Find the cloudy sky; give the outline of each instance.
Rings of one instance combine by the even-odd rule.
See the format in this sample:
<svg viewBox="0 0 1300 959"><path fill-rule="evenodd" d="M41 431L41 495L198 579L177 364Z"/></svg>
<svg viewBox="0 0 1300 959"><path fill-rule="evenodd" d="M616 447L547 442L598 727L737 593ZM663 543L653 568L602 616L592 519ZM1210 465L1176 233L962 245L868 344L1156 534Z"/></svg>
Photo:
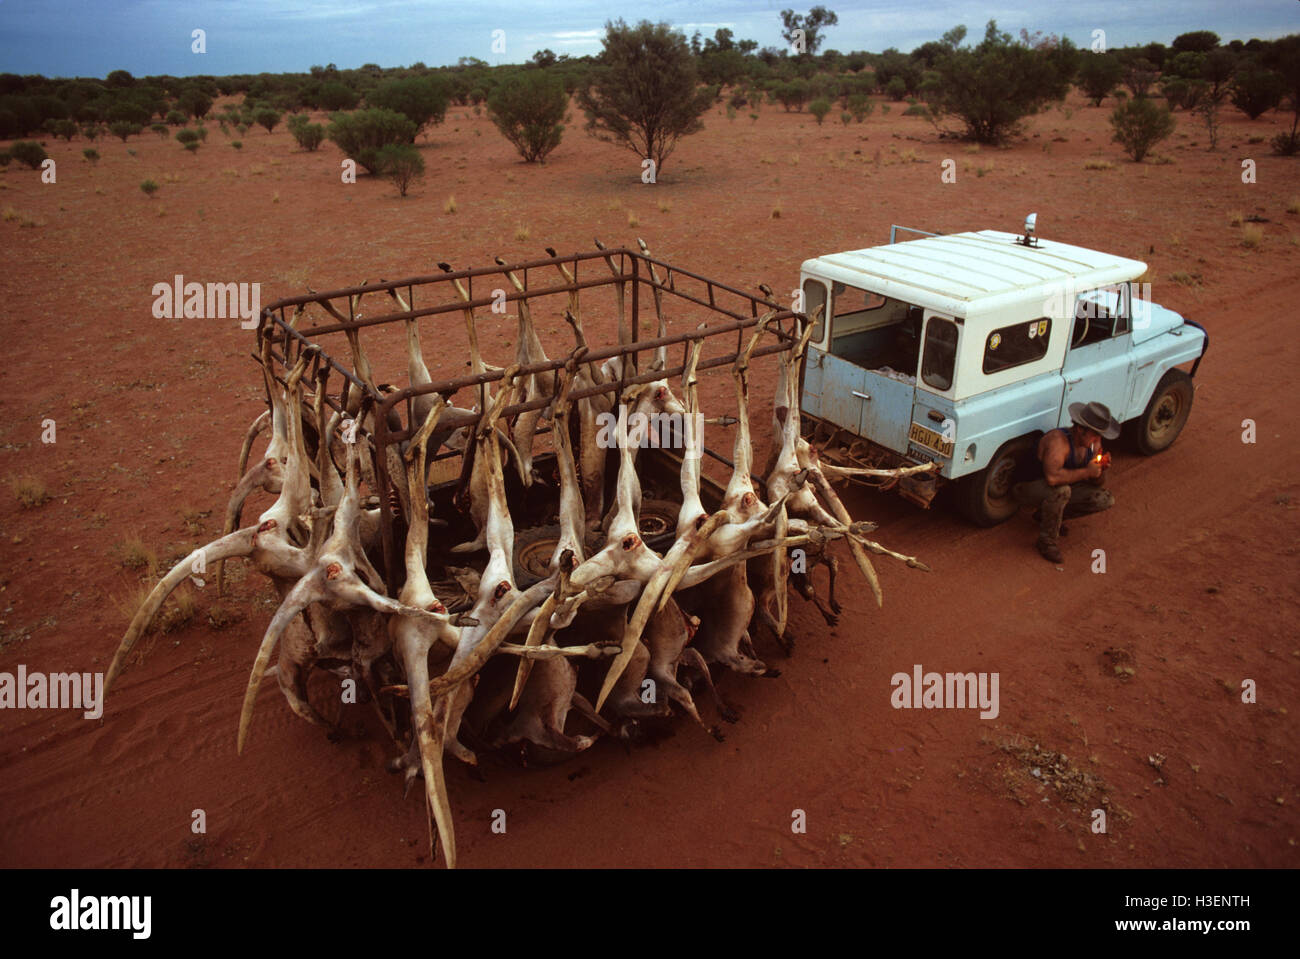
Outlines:
<svg viewBox="0 0 1300 959"><path fill-rule="evenodd" d="M597 53L606 19L667 21L688 35L698 29L708 37L722 25L762 46L781 44L779 11L786 6L808 9L794 0L639 0L485 0L438 2L403 0L0 0L0 72L102 77L118 67L136 74L209 75L269 72L304 72L313 64L404 66L419 61L437 67L469 55L492 63L521 62L542 48L573 55ZM820 0L839 15L839 24L828 31L825 49L879 51L891 46L907 51L962 22L977 39L988 19L995 18L1001 29L1017 34L1021 27L1068 36L1082 47L1090 44L1095 29L1104 30L1108 46L1171 40L1180 32L1211 28L1225 40L1275 37L1300 31L1300 3L1295 0L1077 0L1071 3L1011 2L945 2L920 4L917 0L878 0L854 3ZM191 35L196 28L206 32L206 54L193 53ZM504 53L493 51L494 31L504 31Z"/></svg>

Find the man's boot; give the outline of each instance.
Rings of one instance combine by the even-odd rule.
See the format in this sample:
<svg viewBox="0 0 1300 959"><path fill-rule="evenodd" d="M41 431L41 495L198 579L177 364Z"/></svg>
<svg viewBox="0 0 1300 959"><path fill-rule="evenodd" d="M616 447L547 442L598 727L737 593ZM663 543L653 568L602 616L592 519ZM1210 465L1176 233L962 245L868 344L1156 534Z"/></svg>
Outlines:
<svg viewBox="0 0 1300 959"><path fill-rule="evenodd" d="M1036 546L1041 555L1053 563L1062 563L1063 559L1058 542L1064 509L1070 500L1071 488L1067 484L1053 488L1041 504L1039 510L1040 521L1038 538Z"/></svg>

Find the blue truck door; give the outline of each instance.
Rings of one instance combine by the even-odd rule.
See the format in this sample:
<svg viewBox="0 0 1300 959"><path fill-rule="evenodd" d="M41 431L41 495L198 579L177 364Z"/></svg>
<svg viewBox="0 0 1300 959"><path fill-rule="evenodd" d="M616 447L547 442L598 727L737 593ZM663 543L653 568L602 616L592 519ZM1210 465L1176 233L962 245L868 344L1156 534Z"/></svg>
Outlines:
<svg viewBox="0 0 1300 959"><path fill-rule="evenodd" d="M805 379L810 379L812 375L811 367L816 363L820 374L820 414L821 418L837 426L842 427L855 434L859 434L861 423L864 389L867 371L843 358L818 350L810 352L809 371Z"/></svg>
<svg viewBox="0 0 1300 959"><path fill-rule="evenodd" d="M1102 402L1118 417L1127 409L1132 370L1131 333L1126 333L1068 349L1062 371L1065 387L1059 421L1059 425L1066 425L1069 421L1068 406L1076 402Z"/></svg>

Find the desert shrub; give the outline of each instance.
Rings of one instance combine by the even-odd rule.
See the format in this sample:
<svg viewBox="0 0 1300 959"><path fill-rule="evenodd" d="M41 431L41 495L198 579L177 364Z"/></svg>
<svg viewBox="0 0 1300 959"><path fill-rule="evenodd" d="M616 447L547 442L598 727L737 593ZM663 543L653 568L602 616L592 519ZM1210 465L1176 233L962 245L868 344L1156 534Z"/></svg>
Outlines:
<svg viewBox="0 0 1300 959"><path fill-rule="evenodd" d="M12 158L32 169L37 169L47 157L47 153L41 145L33 141L19 141L12 144L9 150Z"/></svg>
<svg viewBox="0 0 1300 959"><path fill-rule="evenodd" d="M170 134L168 126L164 123L154 123L149 127L152 131L159 135L160 139L166 139Z"/></svg>
<svg viewBox="0 0 1300 959"><path fill-rule="evenodd" d="M1109 96L1120 81L1123 71L1121 63L1113 56L1102 53L1083 56L1079 65L1077 77L1081 90L1091 99L1093 106L1100 106L1105 97Z"/></svg>
<svg viewBox="0 0 1300 959"><path fill-rule="evenodd" d="M152 197L153 195L159 188L157 183L151 179L145 179L140 185L141 189L147 196Z"/></svg>
<svg viewBox="0 0 1300 959"><path fill-rule="evenodd" d="M371 108L350 113L335 113L332 118L326 134L345 154L371 173L378 173L378 151L385 145L410 143L415 135L415 124L404 115L393 110L380 108Z"/></svg>
<svg viewBox="0 0 1300 959"><path fill-rule="evenodd" d="M242 141L237 140L233 140L230 145L233 148L237 150L242 150Z"/></svg>
<svg viewBox="0 0 1300 959"><path fill-rule="evenodd" d="M1283 131L1277 134L1271 139L1273 153L1284 156L1292 156L1300 152L1300 133Z"/></svg>
<svg viewBox="0 0 1300 959"><path fill-rule="evenodd" d="M185 128L176 132L175 137L182 144L187 144L193 142L198 142L200 138L197 130L189 128Z"/></svg>
<svg viewBox="0 0 1300 959"><path fill-rule="evenodd" d="M186 114L176 109L171 109L166 115L164 119L167 124L173 126L182 126L186 124L187 120Z"/></svg>
<svg viewBox="0 0 1300 959"><path fill-rule="evenodd" d="M125 121L117 121L109 124L109 132L113 135L118 137L125 143L129 136L141 134L143 127L139 124Z"/></svg>
<svg viewBox="0 0 1300 959"><path fill-rule="evenodd" d="M266 128L269 135L273 131L274 127L281 121L282 115L279 110L269 107L260 107L254 112L253 117L254 122Z"/></svg>
<svg viewBox="0 0 1300 959"><path fill-rule="evenodd" d="M182 146L189 152L196 153L201 144L197 139L193 141L185 142Z"/></svg>
<svg viewBox="0 0 1300 959"><path fill-rule="evenodd" d="M78 127L76 121L66 118L54 120L47 120L44 126L54 137L63 139L68 142L78 133Z"/></svg>
<svg viewBox="0 0 1300 959"><path fill-rule="evenodd" d="M1058 50L1038 49L1012 42L1011 35L997 31L996 21L988 22L984 41L972 49L958 48L937 59L935 64L943 82L932 104L934 116L951 115L963 122L965 137L981 143L1000 143L1018 131L1024 118L1037 112L1052 101L1063 99L1068 90L1072 62L1063 55L1071 51L1063 44Z"/></svg>
<svg viewBox="0 0 1300 959"><path fill-rule="evenodd" d="M560 143L564 128L561 123L568 105L568 99L561 77L534 70L506 78L495 88L488 101L488 114L497 128L527 162L541 162Z"/></svg>
<svg viewBox="0 0 1300 959"><path fill-rule="evenodd" d="M1172 134L1176 124L1171 112L1146 98L1137 98L1117 106L1111 114L1110 122L1114 130L1112 139L1120 144L1135 162L1141 162L1154 145Z"/></svg>
<svg viewBox="0 0 1300 959"><path fill-rule="evenodd" d="M305 116L299 115L292 119L297 120L301 119L305 122L296 123L290 122L289 127L291 133L299 146L308 151L313 151L317 150L326 137L326 129L323 124L306 122Z"/></svg>
<svg viewBox="0 0 1300 959"><path fill-rule="evenodd" d="M92 148L87 148L83 150L83 157L94 165L100 159L100 155L96 149Z"/></svg>
<svg viewBox="0 0 1300 959"><path fill-rule="evenodd" d="M425 168L424 160L414 145L404 144L388 144L380 148L376 154L378 172L390 179L398 189L400 196L405 197L412 181L422 176Z"/></svg>
<svg viewBox="0 0 1300 959"><path fill-rule="evenodd" d="M1130 91L1135 99L1146 97L1152 84L1158 76L1158 70L1150 61L1144 58L1138 58L1129 62L1125 67L1123 81Z"/></svg>
<svg viewBox="0 0 1300 959"><path fill-rule="evenodd" d="M903 116L918 116L924 118L930 118L930 112L925 104L915 103L908 106L903 112Z"/></svg>
<svg viewBox="0 0 1300 959"><path fill-rule="evenodd" d="M864 93L852 95L848 100L847 105L849 111L857 122L861 123L871 114L874 108L874 103L869 96Z"/></svg>
<svg viewBox="0 0 1300 959"><path fill-rule="evenodd" d="M1278 106L1285 93L1285 83L1280 75L1255 63L1248 63L1238 73L1234 82L1230 101L1253 121L1264 113Z"/></svg>
<svg viewBox="0 0 1300 959"><path fill-rule="evenodd" d="M652 159L659 174L680 138L703 129L702 117L716 97L714 88L700 87L694 59L683 35L663 23L654 25L645 20L631 28L621 20L607 24L602 53L588 75L588 84L578 91L578 100L587 117L587 129L599 138L624 146L642 159Z"/></svg>
<svg viewBox="0 0 1300 959"><path fill-rule="evenodd" d="M196 87L191 87L182 91L177 99L177 109L190 116L197 118L202 118L211 110L213 103L212 99L203 90Z"/></svg>
<svg viewBox="0 0 1300 959"><path fill-rule="evenodd" d="M103 135L103 128L97 123L90 123L82 128L82 135L88 140L93 142Z"/></svg>
<svg viewBox="0 0 1300 959"><path fill-rule="evenodd" d="M810 96L810 89L807 81L801 78L797 78L788 82L778 84L772 91L774 99L781 104L786 111L802 111Z"/></svg>
<svg viewBox="0 0 1300 959"><path fill-rule="evenodd" d="M415 131L410 138L411 143L417 134L429 125L441 123L444 119L449 100L449 86L442 78L434 75L389 79L366 94L366 102L371 107L394 111L402 115L414 124Z"/></svg>
<svg viewBox="0 0 1300 959"><path fill-rule="evenodd" d="M13 158L11 152L7 150L0 150L0 167L7 167L11 163Z"/></svg>
<svg viewBox="0 0 1300 959"><path fill-rule="evenodd" d="M358 102L358 94L351 88L339 81L328 81L320 86L319 90L315 94L315 106L326 111L354 110Z"/></svg>
<svg viewBox="0 0 1300 959"><path fill-rule="evenodd" d="M815 118L818 124L822 124L826 116L831 111L831 102L827 99L822 97L812 101L809 105L809 111Z"/></svg>
<svg viewBox="0 0 1300 959"><path fill-rule="evenodd" d="M897 102L903 100L908 93L906 80L901 76L893 76L885 86L885 93L893 100Z"/></svg>

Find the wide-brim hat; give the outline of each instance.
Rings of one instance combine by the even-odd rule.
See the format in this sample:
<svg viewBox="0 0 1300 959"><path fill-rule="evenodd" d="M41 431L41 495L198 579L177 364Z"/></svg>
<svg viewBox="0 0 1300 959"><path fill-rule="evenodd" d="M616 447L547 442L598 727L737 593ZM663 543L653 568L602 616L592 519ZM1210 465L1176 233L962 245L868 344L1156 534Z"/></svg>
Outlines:
<svg viewBox="0 0 1300 959"><path fill-rule="evenodd" d="M1108 408L1100 402L1074 403L1069 405L1068 409L1072 422L1077 425L1096 432L1106 439L1114 439L1120 435L1121 429L1120 425L1112 416Z"/></svg>

